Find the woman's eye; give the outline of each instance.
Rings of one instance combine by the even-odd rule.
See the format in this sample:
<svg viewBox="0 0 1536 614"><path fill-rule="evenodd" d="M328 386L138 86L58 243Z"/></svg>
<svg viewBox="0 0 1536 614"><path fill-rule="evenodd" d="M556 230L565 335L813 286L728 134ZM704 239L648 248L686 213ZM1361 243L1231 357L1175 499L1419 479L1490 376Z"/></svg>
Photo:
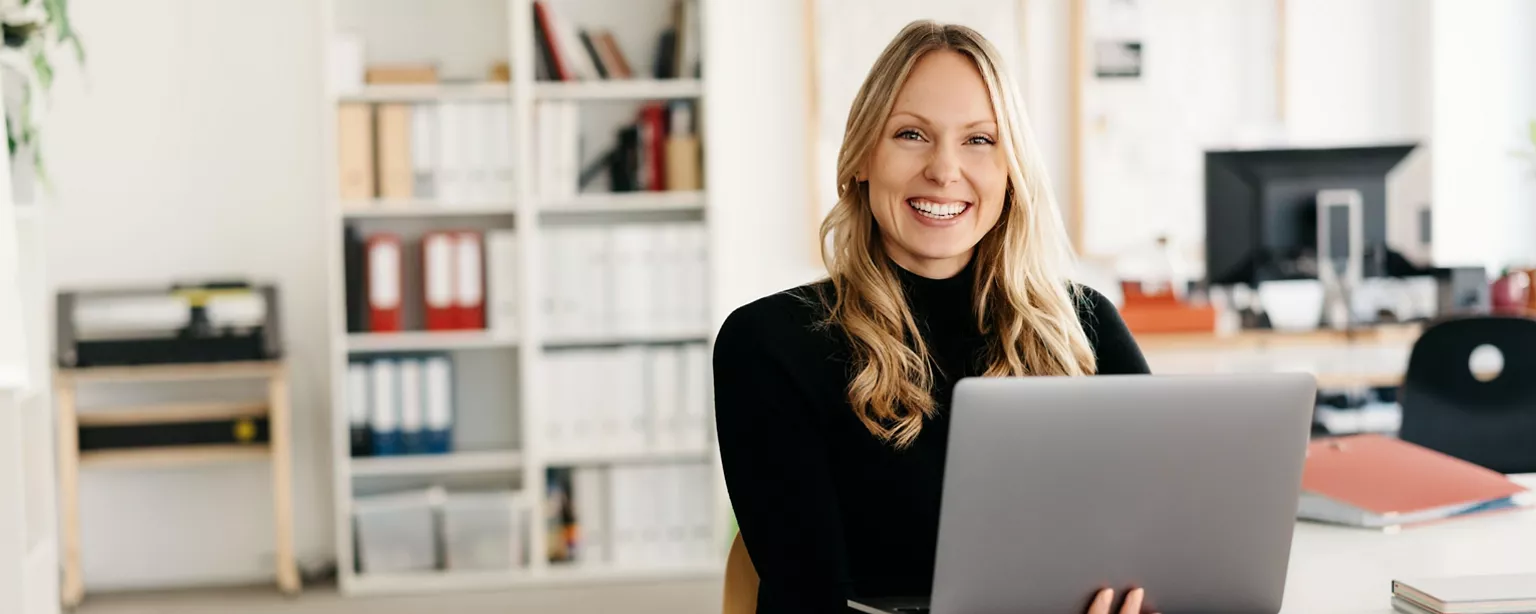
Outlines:
<svg viewBox="0 0 1536 614"><path fill-rule="evenodd" d="M993 139L987 136L973 136L967 142L968 144L979 145L990 145L994 143Z"/></svg>
<svg viewBox="0 0 1536 614"><path fill-rule="evenodd" d="M919 140L922 138L920 134L914 130L907 129L900 131L896 134L896 138L907 140Z"/></svg>

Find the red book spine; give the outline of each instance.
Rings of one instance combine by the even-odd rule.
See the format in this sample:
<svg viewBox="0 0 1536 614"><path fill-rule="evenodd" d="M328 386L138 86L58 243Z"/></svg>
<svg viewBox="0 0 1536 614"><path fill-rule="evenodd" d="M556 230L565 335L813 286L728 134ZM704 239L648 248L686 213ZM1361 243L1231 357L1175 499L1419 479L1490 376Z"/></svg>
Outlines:
<svg viewBox="0 0 1536 614"><path fill-rule="evenodd" d="M641 121L644 126L644 140L643 145L649 158L648 165L650 176L647 181L649 190L662 191L668 189L665 183L666 169L665 149L666 141L665 109L659 103L649 103L641 110Z"/></svg>
<svg viewBox="0 0 1536 614"><path fill-rule="evenodd" d="M398 236L386 233L371 235L367 241L367 293L370 329L375 332L393 332L402 330L401 308L403 279L401 242Z"/></svg>
<svg viewBox="0 0 1536 614"><path fill-rule="evenodd" d="M445 232L430 232L423 235L421 247L421 257L423 278L422 291L423 310L426 330L449 330L459 327L456 306L454 265L455 235Z"/></svg>
<svg viewBox="0 0 1536 614"><path fill-rule="evenodd" d="M570 70L562 59L560 47L556 42L558 38L549 15L549 10L544 1L536 1L534 5L537 20L544 33L551 60L555 67L557 78L562 81L574 80Z"/></svg>

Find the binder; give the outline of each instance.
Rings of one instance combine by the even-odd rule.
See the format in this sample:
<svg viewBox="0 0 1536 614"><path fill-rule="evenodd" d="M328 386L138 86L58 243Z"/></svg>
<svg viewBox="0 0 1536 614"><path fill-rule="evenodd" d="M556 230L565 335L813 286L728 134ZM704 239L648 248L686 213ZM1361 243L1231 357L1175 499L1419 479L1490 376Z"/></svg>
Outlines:
<svg viewBox="0 0 1536 614"><path fill-rule="evenodd" d="M483 235L479 232L469 231L461 231L456 234L455 261L453 266L456 279L454 293L456 316L456 327L460 329L483 329L485 325L485 287Z"/></svg>
<svg viewBox="0 0 1536 614"><path fill-rule="evenodd" d="M441 454L450 452L454 448L452 433L454 422L452 383L452 363L447 356L432 356L424 361L424 381L423 400L425 407L424 451L428 453Z"/></svg>
<svg viewBox="0 0 1536 614"><path fill-rule="evenodd" d="M414 198L425 200L436 198L438 194L437 169L439 165L440 131L438 105L434 103L423 103L412 106L411 144L411 156L413 177L412 186Z"/></svg>
<svg viewBox="0 0 1536 614"><path fill-rule="evenodd" d="M338 105L337 116L338 175L339 179L338 196L343 203L350 203L348 207L373 199L375 183L373 158L374 144L373 119L373 106L365 103L343 103Z"/></svg>
<svg viewBox="0 0 1536 614"><path fill-rule="evenodd" d="M683 405L679 397L682 390L682 351L676 346L660 346L649 351L649 412L652 422L652 450L667 452L678 450L683 442L681 433Z"/></svg>
<svg viewBox="0 0 1536 614"><path fill-rule="evenodd" d="M600 565L609 561L609 524L607 510L608 505L606 472L598 467L577 467L573 473L573 499L578 529L577 559L581 564Z"/></svg>
<svg viewBox="0 0 1536 614"><path fill-rule="evenodd" d="M426 330L451 330L459 327L459 317L456 298L455 254L456 238L453 233L437 231L425 233L422 238L421 249L423 279L422 290L423 310Z"/></svg>
<svg viewBox="0 0 1536 614"><path fill-rule="evenodd" d="M372 382L373 392L370 407L370 423L373 453L377 456L384 456L401 454L403 450L399 430L399 393L397 371L395 361L387 359L377 359L372 364Z"/></svg>
<svg viewBox="0 0 1536 614"><path fill-rule="evenodd" d="M1363 527L1393 530L1455 517L1532 504L1532 492L1502 474L1405 441L1373 434L1316 440L1309 444L1302 479L1302 493L1298 513L1301 518Z"/></svg>
<svg viewBox="0 0 1536 614"><path fill-rule="evenodd" d="M444 102L438 104L438 140L437 144L439 149L437 173L437 199L445 207L461 206L466 201L465 186L465 179L467 175L467 163L465 147L466 120L464 110L466 103L458 102Z"/></svg>
<svg viewBox="0 0 1536 614"><path fill-rule="evenodd" d="M401 306L403 281L401 243L399 236L387 233L370 235L367 241L367 265L368 321L373 332L393 332L402 330Z"/></svg>
<svg viewBox="0 0 1536 614"><path fill-rule="evenodd" d="M708 446L711 390L711 367L707 345L693 344L685 347L682 354L682 384L679 435L679 445L683 450L703 452Z"/></svg>
<svg viewBox="0 0 1536 614"><path fill-rule="evenodd" d="M346 304L347 333L364 332L369 331L366 273L366 249L364 239L356 226L349 224L345 226L343 240Z"/></svg>
<svg viewBox="0 0 1536 614"><path fill-rule="evenodd" d="M516 233L508 230L489 230L485 236L486 262L486 280L487 328L500 335L510 335L516 330L519 307L518 269L520 260L517 253Z"/></svg>
<svg viewBox="0 0 1536 614"><path fill-rule="evenodd" d="M420 359L403 359L398 362L400 417L399 427L402 452L408 454L419 454L426 451L426 444L423 431L423 426L425 419L425 409L423 403L422 368Z"/></svg>
<svg viewBox="0 0 1536 614"><path fill-rule="evenodd" d="M621 417L620 440L615 446L620 451L635 452L649 449L652 443L651 422L647 413L644 349L638 346L628 346L607 353L614 367L608 372L615 374L615 380L611 386L597 386L608 391L607 406L618 408Z"/></svg>
<svg viewBox="0 0 1536 614"><path fill-rule="evenodd" d="M410 131L413 121L412 105L400 103L380 104L377 109L377 163L379 198L386 200L405 201L413 197L414 167Z"/></svg>
<svg viewBox="0 0 1536 614"><path fill-rule="evenodd" d="M369 394L370 386L368 364L361 362L351 362L348 366L346 378L346 404L348 408L350 439L350 456L355 457L365 457L373 454L370 426L370 411Z"/></svg>

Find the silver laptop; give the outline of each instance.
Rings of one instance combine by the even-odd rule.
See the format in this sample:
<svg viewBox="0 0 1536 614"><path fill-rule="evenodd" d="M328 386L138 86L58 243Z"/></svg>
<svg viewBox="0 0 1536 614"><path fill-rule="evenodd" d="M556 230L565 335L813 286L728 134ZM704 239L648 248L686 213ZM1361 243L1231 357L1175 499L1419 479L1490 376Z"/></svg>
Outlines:
<svg viewBox="0 0 1536 614"><path fill-rule="evenodd" d="M1116 588L1118 602L1129 588L1145 587L1148 611L1274 614L1280 611L1316 391L1315 378L1304 374L1246 374L1242 375L973 378L960 381L954 391L932 596L848 602L851 608L874 614L979 614L1029 612L1083 613L1098 589Z"/></svg>

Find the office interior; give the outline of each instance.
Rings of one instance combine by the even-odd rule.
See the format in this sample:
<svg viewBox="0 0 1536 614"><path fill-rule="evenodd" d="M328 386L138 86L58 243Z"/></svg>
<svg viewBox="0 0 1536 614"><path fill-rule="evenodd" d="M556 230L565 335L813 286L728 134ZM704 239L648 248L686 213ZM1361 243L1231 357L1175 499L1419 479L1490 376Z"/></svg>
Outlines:
<svg viewBox="0 0 1536 614"><path fill-rule="evenodd" d="M835 194L829 178L849 104L870 63L900 26L919 17L970 24L996 43L1016 80L1078 258L1075 278L1113 299L1156 375L1309 371L1319 383L1313 438L1371 435L1414 442L1536 486L1536 346L1520 342L1536 322L1536 2L1524 0L469 0L30 1L0 5L7 36L0 76L12 145L0 215L0 483L0 613L343 612L716 612L729 601L728 558L736 534L713 435L709 348L721 322L739 305L822 276L815 230ZM1536 560L1505 548L1536 537L1536 512L1524 510L1396 533L1299 521L1285 612L1392 611L1389 581L1400 575L1536 574ZM1497 412L1478 413L1478 383L1503 387Z"/></svg>

